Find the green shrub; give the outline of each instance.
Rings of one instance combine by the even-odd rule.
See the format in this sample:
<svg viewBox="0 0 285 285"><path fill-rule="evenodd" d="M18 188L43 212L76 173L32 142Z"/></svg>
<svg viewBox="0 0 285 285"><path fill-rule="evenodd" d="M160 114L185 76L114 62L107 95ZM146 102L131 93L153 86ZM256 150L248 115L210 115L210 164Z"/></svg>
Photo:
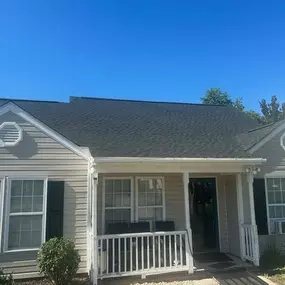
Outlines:
<svg viewBox="0 0 285 285"><path fill-rule="evenodd" d="M276 269L282 266L284 265L282 265L284 258L281 254L281 251L274 246L275 245L270 245L263 253L260 257L260 268L264 270L271 270Z"/></svg>
<svg viewBox="0 0 285 285"><path fill-rule="evenodd" d="M0 285L13 285L14 283L14 282L13 278L11 274L4 274L3 270L0 267Z"/></svg>
<svg viewBox="0 0 285 285"><path fill-rule="evenodd" d="M80 261L80 257L78 252L75 248L74 242L65 238L52 238L43 244L38 254L38 258L37 260L40 273L41 273L50 280L56 285L69 285L77 273Z"/></svg>

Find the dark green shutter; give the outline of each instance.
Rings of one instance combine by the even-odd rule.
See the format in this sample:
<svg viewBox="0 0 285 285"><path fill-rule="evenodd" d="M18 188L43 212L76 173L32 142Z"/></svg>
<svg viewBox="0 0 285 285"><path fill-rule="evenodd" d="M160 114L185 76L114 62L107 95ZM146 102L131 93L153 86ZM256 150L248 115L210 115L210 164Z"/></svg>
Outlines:
<svg viewBox="0 0 285 285"><path fill-rule="evenodd" d="M47 209L46 232L46 240L47 240L54 237L62 237L63 235L63 218L64 196L64 181L48 181L47 198Z"/></svg>
<svg viewBox="0 0 285 285"><path fill-rule="evenodd" d="M265 187L265 179L254 179L253 187L254 191L254 198L255 210L256 222L258 229L258 234L261 235L268 235L267 211Z"/></svg>

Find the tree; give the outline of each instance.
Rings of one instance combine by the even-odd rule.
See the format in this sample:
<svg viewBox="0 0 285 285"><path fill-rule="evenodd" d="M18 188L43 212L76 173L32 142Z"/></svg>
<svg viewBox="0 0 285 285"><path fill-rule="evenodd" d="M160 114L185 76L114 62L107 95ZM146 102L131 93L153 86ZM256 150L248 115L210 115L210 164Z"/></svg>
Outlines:
<svg viewBox="0 0 285 285"><path fill-rule="evenodd" d="M246 113L249 116L261 123L264 124L275 122L285 118L285 103L279 104L278 100L276 95L273 95L269 104L264 98L259 102L261 114L253 110L245 110L245 107L243 103L242 97L238 97L234 100L230 97L228 93L223 91L219 88L211 88L206 91L205 96L201 98L202 104L223 105L231 105L241 111Z"/></svg>
<svg viewBox="0 0 285 285"><path fill-rule="evenodd" d="M212 88L207 90L205 96L201 98L201 100L203 104L218 105L229 105L233 103L230 97L227 92L223 92L220 88Z"/></svg>
<svg viewBox="0 0 285 285"><path fill-rule="evenodd" d="M256 120L260 123L264 123L264 119L263 118L260 114L253 110L247 110L249 111L245 111L247 115L248 115L252 118Z"/></svg>
<svg viewBox="0 0 285 285"><path fill-rule="evenodd" d="M285 106L284 102L280 107L280 103L279 103L276 95L272 95L270 103L266 103L268 102L264 99L263 99L259 102L261 111L263 115L263 119L264 123L270 123L275 122L279 120L284 119L285 115Z"/></svg>
<svg viewBox="0 0 285 285"><path fill-rule="evenodd" d="M203 104L218 105L231 105L241 111L244 111L245 107L243 104L242 99L242 97L238 97L233 101L227 92L222 91L220 88L211 88L207 90L205 96L201 98L201 100Z"/></svg>
<svg viewBox="0 0 285 285"><path fill-rule="evenodd" d="M245 110L245 106L243 104L242 99L243 101L242 97L238 97L235 99L236 100L232 102L232 105L236 108L241 111L244 111Z"/></svg>

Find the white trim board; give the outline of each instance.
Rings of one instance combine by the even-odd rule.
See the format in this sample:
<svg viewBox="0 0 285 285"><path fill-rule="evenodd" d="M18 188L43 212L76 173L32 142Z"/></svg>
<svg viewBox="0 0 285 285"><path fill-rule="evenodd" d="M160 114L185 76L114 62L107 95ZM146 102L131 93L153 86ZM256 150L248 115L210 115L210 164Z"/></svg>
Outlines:
<svg viewBox="0 0 285 285"><path fill-rule="evenodd" d="M0 188L0 254L2 251L2 240L4 229L3 230L4 224L3 225L4 220L4 215L5 215L4 211L5 187L5 183L6 179L3 177L0 178L1 183Z"/></svg>
<svg viewBox="0 0 285 285"><path fill-rule="evenodd" d="M90 152L88 148L82 148L77 145L66 138L51 128L46 125L42 122L34 117L30 114L12 102L10 102L0 107L0 116L8 112L11 112L17 115L26 121L31 124L51 138L70 150L84 159L88 161L91 159Z"/></svg>
<svg viewBox="0 0 285 285"><path fill-rule="evenodd" d="M202 174L209 173L215 174L220 173L239 173L244 172L246 167L251 164L240 163L236 164L230 163L209 163L206 161L202 163L195 162L183 163L174 163L170 162L166 163L146 163L148 162L141 163L137 162L129 163L100 163L95 160L96 164L96 170L100 173L139 173L139 175L142 173L150 173L154 174L169 173L181 173L186 172L194 174L194 173L199 174L198 173Z"/></svg>
<svg viewBox="0 0 285 285"><path fill-rule="evenodd" d="M183 158L177 157L123 157L96 157L95 160L99 163L126 163L137 162L141 163L145 162L152 163L164 163L175 162L179 163L196 162L194 163L201 162L210 162L223 163L227 162L234 163L238 163L243 164L241 163L252 164L261 164L262 162L266 162L266 159L262 158L210 158L212 157L207 158L181 157Z"/></svg>

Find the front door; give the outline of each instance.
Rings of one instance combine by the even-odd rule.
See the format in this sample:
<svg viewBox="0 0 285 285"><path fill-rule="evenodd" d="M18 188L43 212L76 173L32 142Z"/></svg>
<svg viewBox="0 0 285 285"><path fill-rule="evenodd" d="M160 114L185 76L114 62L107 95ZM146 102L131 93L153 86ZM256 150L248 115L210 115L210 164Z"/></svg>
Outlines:
<svg viewBox="0 0 285 285"><path fill-rule="evenodd" d="M191 224L193 236L193 250L196 252L203 252L218 249L218 224L217 205L216 186L216 182L215 178L189 178L189 196L190 214Z"/></svg>

